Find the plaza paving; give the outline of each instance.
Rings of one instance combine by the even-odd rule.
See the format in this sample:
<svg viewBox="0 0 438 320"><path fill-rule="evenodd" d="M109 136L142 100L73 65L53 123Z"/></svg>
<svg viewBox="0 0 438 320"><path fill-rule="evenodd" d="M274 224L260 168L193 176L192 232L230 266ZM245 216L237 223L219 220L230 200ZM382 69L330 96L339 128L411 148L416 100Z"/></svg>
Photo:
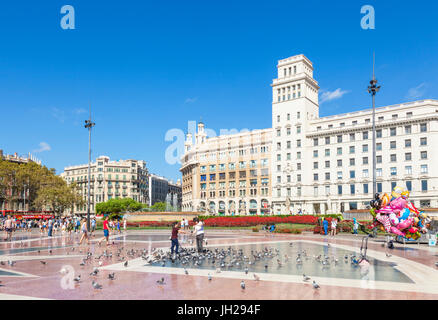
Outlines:
<svg viewBox="0 0 438 320"><path fill-rule="evenodd" d="M399 300L404 299L438 299L438 268L434 265L438 260L438 248L413 244L407 245L395 244L395 249L389 250L382 246L383 238L369 240L367 255L371 263L370 271L364 275L359 267L354 268L342 258L347 252L359 254L362 236L340 235L333 238L310 234L298 235L285 235L206 229L208 244L204 247L211 249L234 248L249 251L275 247L280 253L279 258L288 253L291 258L280 267L271 262L267 270L254 265L247 274L241 269L222 269L220 273L207 265L200 268L187 267L188 275L182 267L168 262L165 266L149 264L139 255L142 250L160 249L167 251L170 245L170 230L130 230L125 234L111 236L111 245L107 247L104 241L100 247L97 242L103 235L99 231L88 245L78 246L79 235L56 235L50 238L45 235L41 236L36 230L31 233L16 232L12 242L0 241L0 299L201 299L237 300L246 299L360 299L364 300L379 299ZM296 252L302 249L338 257L341 262L322 269L309 258L309 262L302 267L298 267L295 262ZM303 282L303 272L321 285L319 290L314 289L311 282ZM193 247L187 235L179 239L185 249ZM93 253L83 266L79 265L88 252ZM102 289L94 289L91 284L93 280L102 285ZM100 257L105 249L113 257ZM81 281L77 283L71 279L81 274ZM247 289L241 290L240 283L244 279ZM96 276L90 275L96 267L100 270ZM108 278L109 273L115 273L115 281ZM166 279L163 285L156 283L161 278ZM254 272L259 277L258 281L254 280ZM136 253L131 255L127 253L133 249ZM7 261L15 261L14 265L9 265ZM208 274L212 275L212 280L208 280ZM123 265L127 259L128 265Z"/></svg>

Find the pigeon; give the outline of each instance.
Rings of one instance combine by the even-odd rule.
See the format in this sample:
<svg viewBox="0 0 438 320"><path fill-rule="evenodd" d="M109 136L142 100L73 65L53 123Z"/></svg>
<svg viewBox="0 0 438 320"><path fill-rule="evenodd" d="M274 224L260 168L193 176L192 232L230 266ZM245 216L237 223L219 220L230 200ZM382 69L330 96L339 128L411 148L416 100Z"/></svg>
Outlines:
<svg viewBox="0 0 438 320"><path fill-rule="evenodd" d="M265 271L266 270L268 269L268 265L266 263L264 267L265 267Z"/></svg>
<svg viewBox="0 0 438 320"><path fill-rule="evenodd" d="M157 284L163 285L164 283L164 277L160 278L162 279L156 281Z"/></svg>
<svg viewBox="0 0 438 320"><path fill-rule="evenodd" d="M97 275L99 271L98 268L94 268L93 272L91 273L90 274L90 275L95 276Z"/></svg>
<svg viewBox="0 0 438 320"><path fill-rule="evenodd" d="M438 262L435 262L435 266L438 267Z"/></svg>
<svg viewBox="0 0 438 320"><path fill-rule="evenodd" d="M320 289L320 287L313 279L313 283L312 284L314 289Z"/></svg>
<svg viewBox="0 0 438 320"><path fill-rule="evenodd" d="M255 281L259 281L260 279L260 277L258 275L254 274L253 274Z"/></svg>
<svg viewBox="0 0 438 320"><path fill-rule="evenodd" d="M45 261L40 261L41 264L46 265L48 263Z"/></svg>
<svg viewBox="0 0 438 320"><path fill-rule="evenodd" d="M13 266L15 265L16 261L14 261L8 260L8 265Z"/></svg>
<svg viewBox="0 0 438 320"><path fill-rule="evenodd" d="M187 269L184 268L184 271L187 276L189 274L187 270Z"/></svg>
<svg viewBox="0 0 438 320"><path fill-rule="evenodd" d="M101 262L100 260L98 264L100 265L98 266L100 266L104 265L103 264L102 260Z"/></svg>
<svg viewBox="0 0 438 320"><path fill-rule="evenodd" d="M303 275L303 281L310 281L308 280L312 279L304 274Z"/></svg>
<svg viewBox="0 0 438 320"><path fill-rule="evenodd" d="M39 253L40 253L40 250L36 251Z"/></svg>
<svg viewBox="0 0 438 320"><path fill-rule="evenodd" d="M388 258L392 256L391 254L385 253L386 254L386 258L387 256Z"/></svg>
<svg viewBox="0 0 438 320"><path fill-rule="evenodd" d="M240 284L241 288L244 289L245 289L245 282L242 280Z"/></svg>
<svg viewBox="0 0 438 320"><path fill-rule="evenodd" d="M102 286L95 281L93 279L92 284L93 288L96 289L102 289Z"/></svg>
<svg viewBox="0 0 438 320"><path fill-rule="evenodd" d="M108 279L113 280L115 279L115 273L114 272L109 274L108 275Z"/></svg>
<svg viewBox="0 0 438 320"><path fill-rule="evenodd" d="M52 254L52 250L49 250L49 254Z"/></svg>
<svg viewBox="0 0 438 320"><path fill-rule="evenodd" d="M1 265L5 265L5 262L3 261L0 262Z"/></svg>
<svg viewBox="0 0 438 320"><path fill-rule="evenodd" d="M212 279L212 277L210 273L208 275L208 280L211 281Z"/></svg>
<svg viewBox="0 0 438 320"><path fill-rule="evenodd" d="M217 268L216 271L216 273L221 273L221 268Z"/></svg>
<svg viewBox="0 0 438 320"><path fill-rule="evenodd" d="M80 282L81 278L81 275L78 275L77 277L73 279L75 282Z"/></svg>
<svg viewBox="0 0 438 320"><path fill-rule="evenodd" d="M245 270L245 274L248 274L249 269L247 268L249 267L245 267L244 272Z"/></svg>
<svg viewBox="0 0 438 320"><path fill-rule="evenodd" d="M80 264L80 266L84 266L85 264L85 260L83 260Z"/></svg>
<svg viewBox="0 0 438 320"><path fill-rule="evenodd" d="M125 261L124 266L125 267L129 266L128 265L128 261L129 260Z"/></svg>

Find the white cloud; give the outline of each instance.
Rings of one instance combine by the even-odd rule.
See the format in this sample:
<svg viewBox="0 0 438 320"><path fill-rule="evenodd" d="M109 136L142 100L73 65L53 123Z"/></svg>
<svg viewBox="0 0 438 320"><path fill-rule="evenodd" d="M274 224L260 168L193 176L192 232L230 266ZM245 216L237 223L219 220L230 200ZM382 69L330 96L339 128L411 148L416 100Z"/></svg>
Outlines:
<svg viewBox="0 0 438 320"><path fill-rule="evenodd" d="M349 92L350 91L345 90L341 90L341 88L339 88L334 91L321 91L321 95L320 99L319 104L321 104L325 102L334 100L339 99L343 96Z"/></svg>
<svg viewBox="0 0 438 320"><path fill-rule="evenodd" d="M406 98L411 99L418 99L422 97L425 93L426 92L427 84L426 83L422 83L416 87L409 89Z"/></svg>
<svg viewBox="0 0 438 320"><path fill-rule="evenodd" d="M34 153L38 153L46 151L50 151L51 149L50 145L48 143L44 142L40 142L39 146L40 148L33 151Z"/></svg>
<svg viewBox="0 0 438 320"><path fill-rule="evenodd" d="M62 123L65 121L65 112L62 110L55 107L53 107L52 110L52 116Z"/></svg>
<svg viewBox="0 0 438 320"><path fill-rule="evenodd" d="M78 115L80 114L87 113L87 110L83 108L77 108L73 110L73 113Z"/></svg>
<svg viewBox="0 0 438 320"><path fill-rule="evenodd" d="M188 98L185 100L185 104L193 103L197 101L197 97L193 97L195 98Z"/></svg>

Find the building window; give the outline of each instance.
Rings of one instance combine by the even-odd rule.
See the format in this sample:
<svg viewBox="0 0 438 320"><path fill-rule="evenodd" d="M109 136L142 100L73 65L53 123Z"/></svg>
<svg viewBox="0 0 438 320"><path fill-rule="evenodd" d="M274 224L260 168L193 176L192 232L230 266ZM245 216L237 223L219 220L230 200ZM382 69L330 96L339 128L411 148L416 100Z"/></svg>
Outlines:
<svg viewBox="0 0 438 320"><path fill-rule="evenodd" d="M411 146L411 139L407 139L406 141L405 139L405 146L406 148L410 148Z"/></svg>
<svg viewBox="0 0 438 320"><path fill-rule="evenodd" d="M277 118L277 122L280 122L280 115L278 115Z"/></svg>
<svg viewBox="0 0 438 320"><path fill-rule="evenodd" d="M428 165L421 165L421 173L424 174L428 174Z"/></svg>
<svg viewBox="0 0 438 320"><path fill-rule="evenodd" d="M420 145L422 146L426 146L427 144L427 139L428 138L424 137L420 139Z"/></svg>
<svg viewBox="0 0 438 320"><path fill-rule="evenodd" d="M342 167L342 159L338 159L337 161L337 165L338 167Z"/></svg>
<svg viewBox="0 0 438 320"><path fill-rule="evenodd" d="M368 151L368 145L367 144L362 146L363 153L369 152Z"/></svg>
<svg viewBox="0 0 438 320"><path fill-rule="evenodd" d="M426 180L422 180L421 183L421 187L423 192L429 191L428 190L428 181Z"/></svg>
<svg viewBox="0 0 438 320"><path fill-rule="evenodd" d="M363 165L368 165L368 157L363 157Z"/></svg>
<svg viewBox="0 0 438 320"><path fill-rule="evenodd" d="M355 170L350 170L350 179L354 179L355 177Z"/></svg>
<svg viewBox="0 0 438 320"><path fill-rule="evenodd" d="M338 135L337 137L337 141L338 143L342 143L342 135Z"/></svg>
<svg viewBox="0 0 438 320"><path fill-rule="evenodd" d="M352 184L350 186L351 195L355 195L355 186L356 185Z"/></svg>
<svg viewBox="0 0 438 320"><path fill-rule="evenodd" d="M328 145L330 144L330 137L326 137L325 140L325 144Z"/></svg>
<svg viewBox="0 0 438 320"><path fill-rule="evenodd" d="M421 159L423 160L427 159L427 151L422 151L421 154Z"/></svg>
<svg viewBox="0 0 438 320"><path fill-rule="evenodd" d="M291 128L289 127L285 130L287 130L287 135L290 136L291 132Z"/></svg>
<svg viewBox="0 0 438 320"><path fill-rule="evenodd" d="M325 180L330 180L330 174L331 173L327 172L325 174Z"/></svg>
<svg viewBox="0 0 438 320"><path fill-rule="evenodd" d="M325 168L330 168L330 161L325 161Z"/></svg>
<svg viewBox="0 0 438 320"><path fill-rule="evenodd" d="M298 148L301 147L301 140L297 140L297 146Z"/></svg>
<svg viewBox="0 0 438 320"><path fill-rule="evenodd" d="M355 146L350 146L349 148L349 152L350 154L354 154L355 152Z"/></svg>
<svg viewBox="0 0 438 320"><path fill-rule="evenodd" d="M318 174L316 174L318 173L314 174L314 181L318 181Z"/></svg>
<svg viewBox="0 0 438 320"><path fill-rule="evenodd" d="M405 174L408 175L412 175L412 166L405 166Z"/></svg>
<svg viewBox="0 0 438 320"><path fill-rule="evenodd" d="M337 149L337 155L342 155L342 148L340 147L338 148Z"/></svg>
<svg viewBox="0 0 438 320"><path fill-rule="evenodd" d="M380 155L376 157L376 162L378 163L382 163L382 155L381 157Z"/></svg>
<svg viewBox="0 0 438 320"><path fill-rule="evenodd" d="M391 141L390 144L390 149L396 149L396 141Z"/></svg>
<svg viewBox="0 0 438 320"><path fill-rule="evenodd" d="M390 136L396 136L396 128L390 128Z"/></svg>
<svg viewBox="0 0 438 320"><path fill-rule="evenodd" d="M412 133L412 129L411 125L407 125L409 126L405 126L405 134L411 134Z"/></svg>
<svg viewBox="0 0 438 320"><path fill-rule="evenodd" d="M427 132L427 124L420 124L420 132Z"/></svg>
<svg viewBox="0 0 438 320"><path fill-rule="evenodd" d="M356 141L355 140L355 135L356 134L352 133L350 135L350 142Z"/></svg>
<svg viewBox="0 0 438 320"><path fill-rule="evenodd" d="M377 168L376 171L376 175L377 177L381 177L382 175L382 168Z"/></svg>
<svg viewBox="0 0 438 320"><path fill-rule="evenodd" d="M377 183L377 192L381 193L382 191L382 183Z"/></svg>
<svg viewBox="0 0 438 320"><path fill-rule="evenodd" d="M350 166L355 166L355 158L350 158Z"/></svg>
<svg viewBox="0 0 438 320"><path fill-rule="evenodd" d="M343 176L342 171L338 171L337 174L337 176L338 180L342 180Z"/></svg>
<svg viewBox="0 0 438 320"><path fill-rule="evenodd" d="M326 157L330 156L330 149L325 149L325 155Z"/></svg>
<svg viewBox="0 0 438 320"><path fill-rule="evenodd" d="M281 135L281 130L277 130L277 137L280 137Z"/></svg>
<svg viewBox="0 0 438 320"><path fill-rule="evenodd" d="M318 169L318 162L314 162L314 167L313 165L314 169Z"/></svg>
<svg viewBox="0 0 438 320"><path fill-rule="evenodd" d="M412 190L412 181L406 181L406 189L411 192Z"/></svg>
<svg viewBox="0 0 438 320"><path fill-rule="evenodd" d="M396 158L396 154L391 154L390 157L390 161L392 162L396 162L397 161Z"/></svg>
<svg viewBox="0 0 438 320"><path fill-rule="evenodd" d="M342 195L342 185L338 185L338 195Z"/></svg>
<svg viewBox="0 0 438 320"><path fill-rule="evenodd" d="M410 153L405 153L405 161L411 161L412 159L412 154Z"/></svg>
<svg viewBox="0 0 438 320"><path fill-rule="evenodd" d="M318 141L320 140L316 138L312 141L314 142L314 146L318 146Z"/></svg>
<svg viewBox="0 0 438 320"><path fill-rule="evenodd" d="M313 153L313 157L316 158L318 157L318 150L314 150Z"/></svg>
<svg viewBox="0 0 438 320"><path fill-rule="evenodd" d="M369 176L369 170L368 169L364 169L363 172L363 178L368 178Z"/></svg>
<svg viewBox="0 0 438 320"><path fill-rule="evenodd" d="M363 140L367 140L368 138L368 131L364 131L366 132L363 132Z"/></svg>
<svg viewBox="0 0 438 320"><path fill-rule="evenodd" d="M382 130L380 129L378 130L376 130L376 137L378 138L382 138Z"/></svg>
<svg viewBox="0 0 438 320"><path fill-rule="evenodd" d="M368 194L369 192L369 185L367 184L363 184L363 192L364 194Z"/></svg>
<svg viewBox="0 0 438 320"><path fill-rule="evenodd" d="M376 151L382 151L382 143L377 143L376 146Z"/></svg>
<svg viewBox="0 0 438 320"><path fill-rule="evenodd" d="M397 174L397 168L396 167L392 167L391 166L390 171L391 176L396 176Z"/></svg>

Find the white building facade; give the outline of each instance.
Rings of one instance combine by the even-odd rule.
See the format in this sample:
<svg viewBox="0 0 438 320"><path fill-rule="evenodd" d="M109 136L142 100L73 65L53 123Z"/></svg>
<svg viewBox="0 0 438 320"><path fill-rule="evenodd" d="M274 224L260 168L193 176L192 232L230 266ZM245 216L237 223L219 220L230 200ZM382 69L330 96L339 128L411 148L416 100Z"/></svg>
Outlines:
<svg viewBox="0 0 438 320"><path fill-rule="evenodd" d="M272 140L264 143L270 144L270 172L269 179L271 188L269 204L271 214L287 214L301 212L312 214L338 213L356 209L365 209L372 197L372 170L372 109L326 117L319 117L318 84L313 77L313 64L302 54L278 61L277 70L277 78L273 80L272 87ZM396 186L401 186L411 191L410 199L419 208L438 208L438 166L433 164L438 163L438 100L424 100L390 106L376 108L376 130L377 192L389 192ZM185 180L183 171L183 209L185 202L184 191L197 186L201 182L192 180L195 176ZM197 194L187 193L186 198L198 203L200 199ZM204 143L204 147L209 150L214 147ZM190 152L186 149L186 156L190 156ZM248 196L244 201L250 201ZM186 164L183 160L183 169Z"/></svg>

